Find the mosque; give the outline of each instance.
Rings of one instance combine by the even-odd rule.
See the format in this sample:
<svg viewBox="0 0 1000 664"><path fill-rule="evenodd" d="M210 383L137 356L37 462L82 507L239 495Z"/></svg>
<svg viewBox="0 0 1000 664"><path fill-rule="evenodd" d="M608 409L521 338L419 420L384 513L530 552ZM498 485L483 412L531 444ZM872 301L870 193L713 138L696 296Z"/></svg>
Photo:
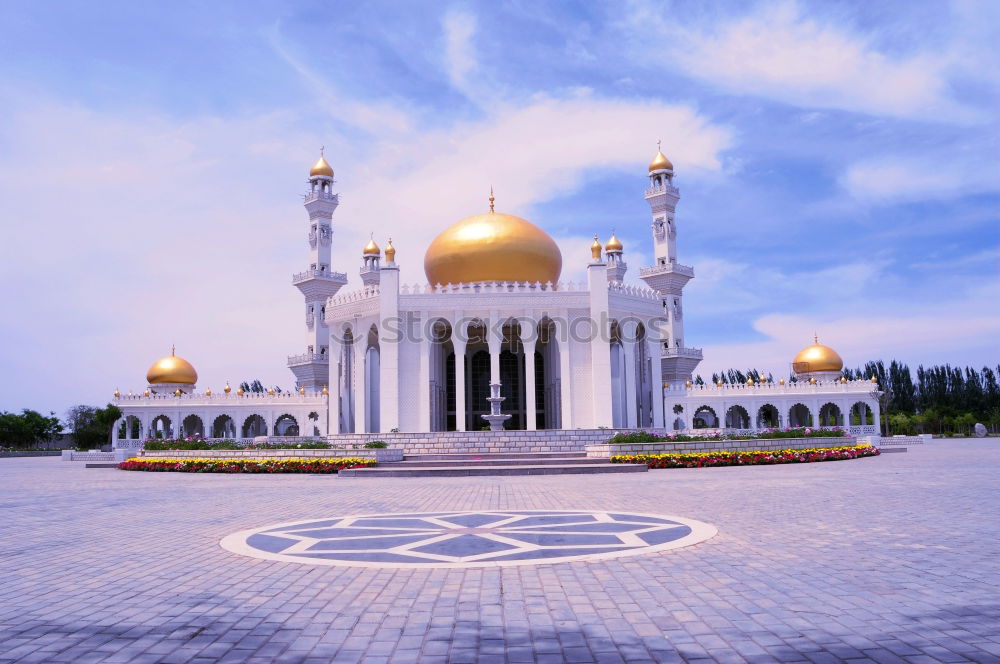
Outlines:
<svg viewBox="0 0 1000 664"><path fill-rule="evenodd" d="M585 282L561 281L563 257L553 238L529 220L497 211L491 191L489 209L456 222L434 238L423 257L426 284L403 284L391 238L382 250L374 238L360 251L360 287L343 293L349 276L334 270L332 259L334 214L339 204L333 169L322 154L310 170L304 206L308 214L308 268L291 279L304 298L305 349L287 360L297 382L294 393L246 393L227 384L221 391L198 390L196 368L174 353L152 364L142 393L114 394L124 416L115 429L116 447L138 447L145 438L199 435L209 438L251 438L259 436L331 436L352 433L479 431L490 426L519 430L614 429L649 428L679 431L710 429L741 433L776 426L847 426L857 435L879 432L877 385L842 377L843 361L834 350L816 341L794 357L788 381L706 385L691 382L703 351L685 344L683 291L695 270L678 262L676 206L680 198L672 162L659 149L647 170L644 196L650 207L654 264L638 271L645 288L624 282L628 267L623 244L614 234L603 244L595 235L589 256L572 256L568 260L587 261Z"/></svg>

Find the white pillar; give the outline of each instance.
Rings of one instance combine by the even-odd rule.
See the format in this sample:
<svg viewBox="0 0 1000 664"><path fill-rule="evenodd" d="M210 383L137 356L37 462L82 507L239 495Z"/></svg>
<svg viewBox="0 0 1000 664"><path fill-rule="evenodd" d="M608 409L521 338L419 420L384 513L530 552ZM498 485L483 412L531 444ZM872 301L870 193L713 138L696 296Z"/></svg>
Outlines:
<svg viewBox="0 0 1000 664"><path fill-rule="evenodd" d="M664 393L661 354L661 340L656 329L651 325L647 325L647 354L651 359L651 392L653 415L653 428L665 428L664 399ZM688 408L685 403L684 419L687 428L691 428L693 424L693 413L688 412ZM671 413L671 426L673 421L673 414Z"/></svg>
<svg viewBox="0 0 1000 664"><path fill-rule="evenodd" d="M355 399L355 432L364 433L368 431L367 387L367 376L368 372L366 360L366 354L368 343L368 335L367 330L355 339L354 350L354 383L353 387Z"/></svg>
<svg viewBox="0 0 1000 664"><path fill-rule="evenodd" d="M606 265L598 260L588 265L589 309L592 325L592 336L590 343L592 418L591 427L596 428L602 426L612 426L613 420L611 390L611 370L609 300Z"/></svg>
<svg viewBox="0 0 1000 664"><path fill-rule="evenodd" d="M340 342L339 332L335 334L331 329L329 336L329 345L328 349L329 361L328 389L329 395L327 401L327 416L326 435L342 433L340 428L341 418L340 404L341 400L342 383L341 370L344 346ZM322 386L313 393L322 395Z"/></svg>
<svg viewBox="0 0 1000 664"><path fill-rule="evenodd" d="M555 322L557 343L557 350L559 355L560 373L560 400L561 404L560 425L562 429L574 429L574 421L572 403L573 388L570 359L571 344L568 321L568 313L565 309L559 312Z"/></svg>
<svg viewBox="0 0 1000 664"><path fill-rule="evenodd" d="M395 264L381 266L380 273L380 292L379 296L380 316L379 333L380 337L378 402L379 430L386 432L399 428L400 411L399 402L399 369L400 347L405 342L402 322L399 315L399 271Z"/></svg>
<svg viewBox="0 0 1000 664"><path fill-rule="evenodd" d="M464 337L465 331L463 331L461 339L457 338L455 334L452 335L452 340L455 356L455 385L456 431L466 431L466 386L465 365L466 341Z"/></svg>
<svg viewBox="0 0 1000 664"><path fill-rule="evenodd" d="M500 324L500 319L499 312L493 311L487 323L487 341L490 357L490 380L491 384L500 383L500 353L502 348L503 334L503 328Z"/></svg>
<svg viewBox="0 0 1000 664"><path fill-rule="evenodd" d="M527 430L536 430L536 407L535 352L537 329L537 322L533 320L520 321L519 329L522 347L525 359L524 367L525 375L525 405L526 419L525 426Z"/></svg>
<svg viewBox="0 0 1000 664"><path fill-rule="evenodd" d="M625 411L625 417L623 422L626 427L636 427L638 423L638 416L637 395L640 385L639 378L640 374L636 366L636 344L637 324L633 321L626 321L621 330L622 338L622 347L624 354L625 373L622 378L626 391L624 407Z"/></svg>
<svg viewBox="0 0 1000 664"><path fill-rule="evenodd" d="M430 365L432 346L431 338L432 330L427 319L423 319L419 328L420 339L418 341L419 364L417 392L418 398L418 413L417 424L419 432L429 432L432 428L431 424Z"/></svg>

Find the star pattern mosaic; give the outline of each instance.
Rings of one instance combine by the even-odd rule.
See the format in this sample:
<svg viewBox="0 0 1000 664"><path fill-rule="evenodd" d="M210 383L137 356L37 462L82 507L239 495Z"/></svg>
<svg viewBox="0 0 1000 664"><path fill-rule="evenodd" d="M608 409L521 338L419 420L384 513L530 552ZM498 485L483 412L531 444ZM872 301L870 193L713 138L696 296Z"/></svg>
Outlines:
<svg viewBox="0 0 1000 664"><path fill-rule="evenodd" d="M222 547L232 552L258 558L310 564L382 567L464 567L536 564L607 558L648 553L695 544L716 535L716 529L708 524L679 517L604 511L514 511L443 512L343 516L276 525L234 533L221 540Z"/></svg>

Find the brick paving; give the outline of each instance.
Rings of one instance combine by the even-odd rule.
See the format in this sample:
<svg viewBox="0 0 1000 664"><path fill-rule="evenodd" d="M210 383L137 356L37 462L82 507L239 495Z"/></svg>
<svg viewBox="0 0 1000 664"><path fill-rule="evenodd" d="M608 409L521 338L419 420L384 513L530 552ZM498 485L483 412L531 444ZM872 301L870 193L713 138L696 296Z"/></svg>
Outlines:
<svg viewBox="0 0 1000 664"><path fill-rule="evenodd" d="M669 661L772 662L1000 662L1000 444L996 441L939 441L900 454L843 462L768 467L667 470L625 475L354 480L319 476L238 476L138 473L91 468L50 458L0 459L0 662L636 662ZM719 535L692 547L628 558L504 568L430 569L378 569L305 565L248 558L220 549L219 540L233 531L336 514L503 509L590 509L672 514L712 523Z"/></svg>

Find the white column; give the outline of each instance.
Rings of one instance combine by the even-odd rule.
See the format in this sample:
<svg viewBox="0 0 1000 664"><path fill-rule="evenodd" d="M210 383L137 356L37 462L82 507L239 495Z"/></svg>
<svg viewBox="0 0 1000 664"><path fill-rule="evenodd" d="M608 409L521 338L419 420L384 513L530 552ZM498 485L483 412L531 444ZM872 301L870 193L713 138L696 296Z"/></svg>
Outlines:
<svg viewBox="0 0 1000 664"><path fill-rule="evenodd" d="M326 435L341 433L340 426L341 419L340 404L342 378L341 373L344 346L340 342L339 332L335 333L330 329L328 351L329 359L328 390ZM318 395L322 395L322 385L314 393Z"/></svg>
<svg viewBox="0 0 1000 664"><path fill-rule="evenodd" d="M486 323L487 327L487 341L490 357L490 380L491 384L500 382L500 353L502 348L503 334L503 330L502 325L497 325L500 321L499 312L492 311L489 319Z"/></svg>
<svg viewBox="0 0 1000 664"><path fill-rule="evenodd" d="M430 362L432 347L431 337L432 331L427 318L423 318L418 329L421 338L417 340L419 357L419 363L417 393L418 397L418 431L423 432L428 432L432 430L431 421L432 423L430 408L431 404L430 385Z"/></svg>
<svg viewBox="0 0 1000 664"><path fill-rule="evenodd" d="M363 433L368 431L367 393L367 377L366 354L368 342L368 335L366 331L355 339L354 350L354 383L353 387L355 399L355 432Z"/></svg>
<svg viewBox="0 0 1000 664"><path fill-rule="evenodd" d="M463 337L459 340L454 333L452 336L452 340L455 356L455 385L456 431L466 431L466 386L465 365L466 343L464 336L465 332L463 330Z"/></svg>
<svg viewBox="0 0 1000 664"><path fill-rule="evenodd" d="M589 309L592 325L592 335L590 345L592 416L591 427L596 428L602 426L612 426L613 420L611 390L611 369L609 303L608 284L606 274L606 264L598 261L588 265Z"/></svg>
<svg viewBox="0 0 1000 664"><path fill-rule="evenodd" d="M377 405L379 416L379 430L386 432L399 427L400 414L399 393L400 378L399 373L400 347L405 342L399 308L399 271L397 267L385 265L380 268L380 289L379 300L381 321L379 325L380 340L378 401ZM394 332L389 327L395 327Z"/></svg>
<svg viewBox="0 0 1000 664"><path fill-rule="evenodd" d="M525 358L524 368L525 372L525 396L526 430L536 430L536 407L535 357L535 349L537 337L537 322L533 320L520 321L519 329L522 346Z"/></svg>
<svg viewBox="0 0 1000 664"><path fill-rule="evenodd" d="M573 390L570 358L571 344L568 321L568 313L565 309L558 313L555 324L560 367L560 400L561 404L560 425L562 429L574 429L574 422L572 402Z"/></svg>
<svg viewBox="0 0 1000 664"><path fill-rule="evenodd" d="M652 427L665 428L665 424L663 382L660 339L658 332L652 325L647 325L647 354L651 359L651 384L653 416ZM688 429L693 426L693 413L688 412L687 404L685 404L684 420ZM672 423L674 414L670 413Z"/></svg>
<svg viewBox="0 0 1000 664"><path fill-rule="evenodd" d="M636 427L638 423L637 393L640 385L639 380L639 373L636 366L636 342L637 324L633 321L627 321L622 327L622 345L625 361L625 373L622 378L626 391L624 407L625 411L624 423L626 427Z"/></svg>

